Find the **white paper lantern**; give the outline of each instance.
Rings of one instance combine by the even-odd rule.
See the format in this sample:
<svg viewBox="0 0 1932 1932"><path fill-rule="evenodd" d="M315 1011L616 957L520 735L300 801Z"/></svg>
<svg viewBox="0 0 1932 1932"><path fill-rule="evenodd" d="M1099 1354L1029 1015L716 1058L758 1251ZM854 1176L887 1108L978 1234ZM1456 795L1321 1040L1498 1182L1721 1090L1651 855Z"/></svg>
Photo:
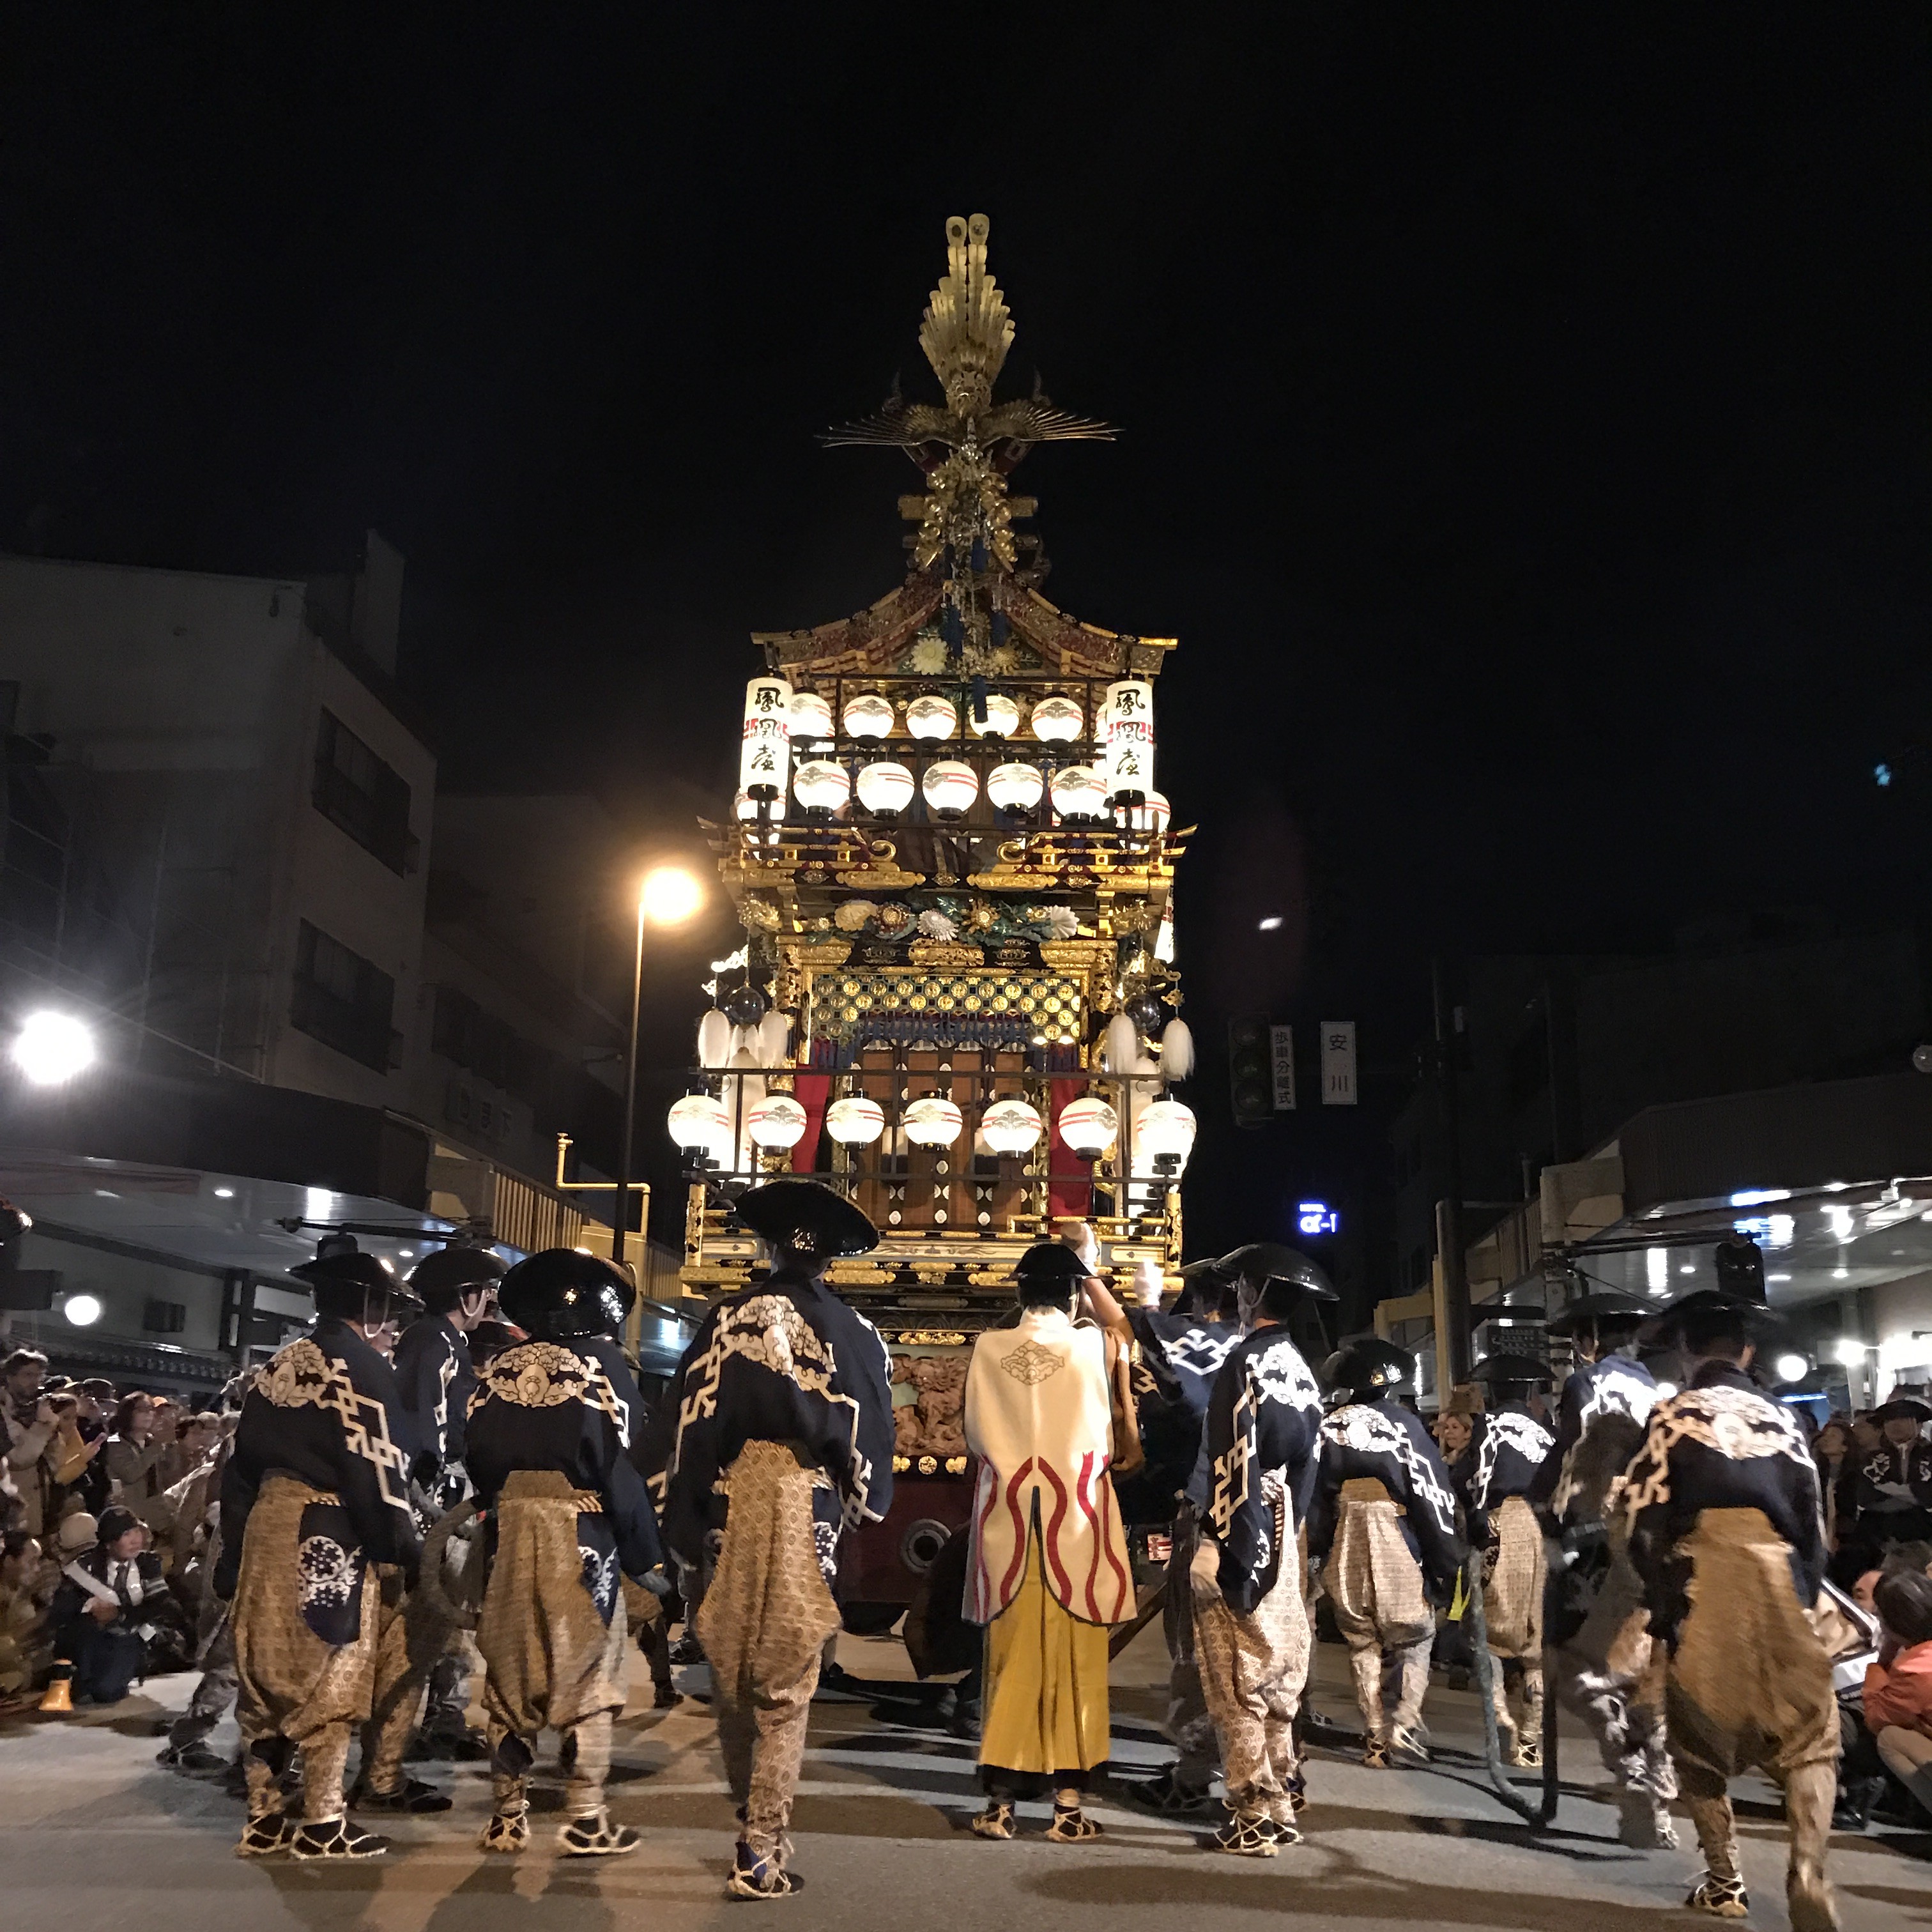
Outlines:
<svg viewBox="0 0 1932 1932"><path fill-rule="evenodd" d="M1154 779L1153 687L1150 680L1129 678L1112 683L1107 687L1100 715L1100 735L1102 740L1103 772L1108 796L1125 791L1148 792Z"/></svg>
<svg viewBox="0 0 1932 1932"><path fill-rule="evenodd" d="M914 1101L905 1109L902 1122L907 1138L921 1146L950 1145L957 1140L963 1130L963 1118L960 1109L954 1102L938 1096L930 1096Z"/></svg>
<svg viewBox="0 0 1932 1932"><path fill-rule="evenodd" d="M857 776L856 789L860 803L867 811L874 813L895 813L903 810L912 800L916 785L911 771L903 764L888 760L868 764L862 768Z"/></svg>
<svg viewBox="0 0 1932 1932"><path fill-rule="evenodd" d="M1040 700L1034 706L1030 719L1034 736L1046 742L1070 742L1079 737L1084 726L1084 713L1079 704L1065 697L1052 696Z"/></svg>
<svg viewBox="0 0 1932 1932"><path fill-rule="evenodd" d="M833 736L832 715L830 700L818 692L795 692L790 703L789 720L790 736L794 743L824 741Z"/></svg>
<svg viewBox="0 0 1932 1932"><path fill-rule="evenodd" d="M1002 693L989 693L986 698L986 718L983 723L974 716L970 705L967 716L972 731L977 736L1009 738L1017 734L1020 722L1019 706L1013 698Z"/></svg>
<svg viewBox="0 0 1932 1932"><path fill-rule="evenodd" d="M906 707L906 723L913 737L924 742L940 742L952 737L958 728L958 712L950 700L930 692L915 698Z"/></svg>
<svg viewBox="0 0 1932 1932"><path fill-rule="evenodd" d="M1080 1158L1098 1159L1113 1142L1119 1126L1114 1108L1099 1097L1088 1095L1071 1102L1061 1113L1058 1130L1064 1143Z"/></svg>
<svg viewBox="0 0 1932 1932"><path fill-rule="evenodd" d="M757 786L772 786L782 801L789 779L790 711L793 694L787 680L768 674L751 680L746 686L739 785L746 792Z"/></svg>
<svg viewBox="0 0 1932 1932"><path fill-rule="evenodd" d="M1146 806L1153 813L1154 835L1164 837L1171 821L1171 807L1169 800L1156 790L1146 792Z"/></svg>
<svg viewBox="0 0 1932 1932"><path fill-rule="evenodd" d="M700 1149L715 1157L721 1157L730 1148L731 1131L729 1112L721 1100L707 1094L686 1095L674 1103L668 1114L668 1125L673 1142L682 1149Z"/></svg>
<svg viewBox="0 0 1932 1932"><path fill-rule="evenodd" d="M1040 1112L1029 1103L1016 1098L997 1100L984 1109L980 1121L980 1135L994 1153L1010 1156L1024 1154L1037 1143L1043 1130Z"/></svg>
<svg viewBox="0 0 1932 1932"><path fill-rule="evenodd" d="M1171 1100L1160 1100L1146 1106L1134 1120L1133 1136L1136 1162L1143 1156L1150 1161L1172 1155L1185 1162L1196 1138L1196 1124L1193 1112L1183 1103Z"/></svg>
<svg viewBox="0 0 1932 1932"><path fill-rule="evenodd" d="M994 768L987 776L986 790L990 802L1000 809L1030 812L1037 806L1045 791L1045 779L1040 768L1028 763L1004 763Z"/></svg>
<svg viewBox="0 0 1932 1932"><path fill-rule="evenodd" d="M846 1096L832 1102L824 1116L826 1130L836 1142L847 1146L867 1145L878 1140L885 1124L884 1112L876 1101L864 1095Z"/></svg>
<svg viewBox="0 0 1932 1932"><path fill-rule="evenodd" d="M889 736L893 728L896 714L890 701L878 694L862 694L849 699L842 710L842 728L849 736L863 741L874 741Z"/></svg>
<svg viewBox="0 0 1932 1932"><path fill-rule="evenodd" d="M1054 775L1050 788L1054 810L1063 818L1098 819L1104 815L1107 795L1106 784L1099 773L1090 766L1076 765L1064 768Z"/></svg>
<svg viewBox="0 0 1932 1932"><path fill-rule="evenodd" d="M845 766L829 760L812 760L799 766L793 781L794 792L800 806L809 810L835 812L846 804L850 795L853 782Z"/></svg>
<svg viewBox="0 0 1932 1932"><path fill-rule="evenodd" d="M774 1094L766 1096L748 1108L746 1118L746 1132L759 1147L771 1150L793 1148L802 1138L808 1123L805 1107L788 1094Z"/></svg>
<svg viewBox="0 0 1932 1932"><path fill-rule="evenodd" d="M930 809L942 818L958 818L970 808L978 795L978 778L971 766L958 760L939 760L928 766L922 780L922 792Z"/></svg>

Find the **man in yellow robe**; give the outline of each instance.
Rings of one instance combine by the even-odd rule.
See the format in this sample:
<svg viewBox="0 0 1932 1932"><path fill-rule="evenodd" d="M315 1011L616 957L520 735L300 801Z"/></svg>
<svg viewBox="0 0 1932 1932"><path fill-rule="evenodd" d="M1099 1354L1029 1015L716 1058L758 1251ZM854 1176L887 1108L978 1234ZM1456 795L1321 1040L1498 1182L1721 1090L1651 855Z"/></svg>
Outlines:
<svg viewBox="0 0 1932 1932"><path fill-rule="evenodd" d="M1108 1628L1132 1614L1134 1597L1125 1538L1108 1473L1113 1453L1109 1360L1102 1330L1076 1315L1086 1265L1065 1245L1042 1242L1022 1256L1016 1276L1021 1312L1016 1325L986 1333L976 1342L967 1381L964 1415L968 1442L980 1462L965 1605L968 1617L987 1626L980 1769L988 1802L974 1822L979 1835L1000 1840L1013 1837L1015 1802L1051 1790L1054 1808L1048 1838L1068 1843L1098 1836L1101 1828L1083 1813L1081 1798L1091 1773L1106 1762L1110 1750L1107 1685Z"/></svg>

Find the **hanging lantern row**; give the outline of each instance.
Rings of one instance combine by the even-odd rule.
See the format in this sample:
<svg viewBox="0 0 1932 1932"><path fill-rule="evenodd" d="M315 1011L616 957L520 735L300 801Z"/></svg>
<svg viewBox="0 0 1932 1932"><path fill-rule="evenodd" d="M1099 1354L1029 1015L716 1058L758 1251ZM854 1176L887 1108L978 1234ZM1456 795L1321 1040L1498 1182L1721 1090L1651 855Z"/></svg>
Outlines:
<svg viewBox="0 0 1932 1932"><path fill-rule="evenodd" d="M814 744L833 737L830 702L817 692L791 692L784 680L772 677L754 680L754 686L781 686L787 694L782 716L789 740ZM922 742L944 742L959 734L961 721L957 706L941 694L928 692L909 700L904 711L910 735ZM898 715L892 700L878 693L862 693L846 700L839 718L846 736L862 742L881 740L891 734ZM1048 742L1068 742L1081 737L1087 721L1082 705L1070 698L1055 694L1039 700L1031 709L1030 723L1034 737ZM983 720L968 712L966 722L974 736L1003 739L1016 736L1023 723L1021 706L1004 692L986 694ZM1143 681L1129 681L1148 694L1150 706L1151 687ZM759 715L772 716L768 700Z"/></svg>
<svg viewBox="0 0 1932 1932"><path fill-rule="evenodd" d="M675 1101L667 1118L674 1143L724 1166L732 1151L730 1109L716 1096L699 1093ZM1184 1164L1195 1142L1196 1120L1192 1111L1180 1102L1157 1100L1143 1108L1133 1121L1136 1170L1166 1159ZM1021 1099L1009 1098L992 1101L980 1114L978 1134L993 1154L1009 1157L1025 1154L1037 1145L1046 1129L1040 1110ZM1120 1126L1117 1110L1100 1096L1089 1094L1072 1101L1060 1113L1060 1138L1077 1157L1096 1160L1113 1145ZM765 1095L745 1112L745 1131L756 1146L771 1152L789 1150L802 1140L808 1124L806 1109L789 1094ZM905 1108L902 1122L907 1139L922 1147L951 1146L964 1132L964 1117L958 1106L940 1096L926 1096ZM878 1101L855 1094L832 1102L824 1117L826 1130L840 1145L856 1148L874 1144L884 1134L886 1115Z"/></svg>

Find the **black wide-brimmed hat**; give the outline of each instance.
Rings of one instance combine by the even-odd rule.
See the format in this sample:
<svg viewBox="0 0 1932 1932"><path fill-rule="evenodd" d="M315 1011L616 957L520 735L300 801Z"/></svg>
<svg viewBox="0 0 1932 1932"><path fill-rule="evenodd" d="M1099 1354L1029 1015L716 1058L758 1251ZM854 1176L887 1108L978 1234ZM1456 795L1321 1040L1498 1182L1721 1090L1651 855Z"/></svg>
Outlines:
<svg viewBox="0 0 1932 1932"><path fill-rule="evenodd" d="M289 1269L289 1272L307 1282L313 1291L319 1315L358 1322L367 1318L374 1296L386 1297L386 1315L404 1322L423 1312L422 1299L376 1257L358 1249L352 1235L328 1237L315 1258Z"/></svg>
<svg viewBox="0 0 1932 1932"><path fill-rule="evenodd" d="M1594 1289L1570 1302L1562 1311L1548 1318L1547 1326L1551 1333L1560 1335L1574 1334L1578 1327L1605 1320L1627 1322L1645 1320L1655 1312L1655 1304L1642 1297L1616 1289Z"/></svg>
<svg viewBox="0 0 1932 1932"><path fill-rule="evenodd" d="M1283 1282L1300 1288L1310 1298L1330 1303L1340 1298L1319 1265L1300 1252L1278 1242L1262 1241L1240 1246L1221 1258L1220 1267L1232 1277L1238 1277L1258 1289L1271 1282Z"/></svg>
<svg viewBox="0 0 1932 1932"><path fill-rule="evenodd" d="M491 1286L502 1280L509 1266L493 1250L455 1244L432 1250L416 1263L408 1276L409 1284L421 1294L445 1294Z"/></svg>
<svg viewBox="0 0 1932 1932"><path fill-rule="evenodd" d="M1328 1384L1330 1406L1360 1400L1372 1400L1394 1389L1412 1384L1414 1372L1414 1358L1408 1351L1378 1338L1364 1338L1348 1344L1328 1358L1323 1366L1322 1379Z"/></svg>
<svg viewBox="0 0 1932 1932"><path fill-rule="evenodd" d="M1700 1288L1691 1291L1655 1313L1643 1337L1646 1345L1661 1348L1676 1346L1681 1342L1687 1323L1702 1318L1728 1314L1736 1318L1748 1336L1760 1336L1777 1331L1785 1325L1785 1317L1764 1302L1714 1288Z"/></svg>
<svg viewBox="0 0 1932 1932"><path fill-rule="evenodd" d="M1486 1384L1514 1382L1549 1383L1554 1378L1550 1364L1528 1354L1510 1352L1498 1352L1487 1355L1470 1368L1470 1380Z"/></svg>
<svg viewBox="0 0 1932 1932"><path fill-rule="evenodd" d="M1034 1244L1024 1252L1015 1268L1015 1280L1026 1286L1059 1287L1069 1292L1089 1277L1089 1269L1078 1253L1061 1242L1051 1241Z"/></svg>
<svg viewBox="0 0 1932 1932"><path fill-rule="evenodd" d="M635 1290L624 1273L608 1260L570 1248L552 1248L532 1254L506 1271L498 1286L498 1301L506 1318L535 1340L561 1341L604 1335L619 1338L636 1298Z"/></svg>
<svg viewBox="0 0 1932 1932"><path fill-rule="evenodd" d="M878 1244L879 1233L864 1214L847 1198L818 1181L787 1178L769 1183L741 1195L734 1206L737 1219L763 1238L802 1255L824 1259L855 1256L871 1252Z"/></svg>
<svg viewBox="0 0 1932 1932"><path fill-rule="evenodd" d="M1910 1419L1922 1424L1932 1419L1932 1405L1914 1396L1896 1396L1873 1412L1870 1419L1881 1424L1888 1420Z"/></svg>

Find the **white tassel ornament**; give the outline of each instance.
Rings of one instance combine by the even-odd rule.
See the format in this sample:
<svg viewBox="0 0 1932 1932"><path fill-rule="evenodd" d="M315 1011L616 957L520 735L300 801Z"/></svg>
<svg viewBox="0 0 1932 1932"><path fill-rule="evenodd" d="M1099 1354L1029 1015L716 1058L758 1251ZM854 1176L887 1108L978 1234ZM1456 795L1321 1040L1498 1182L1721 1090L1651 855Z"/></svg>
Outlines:
<svg viewBox="0 0 1932 1932"><path fill-rule="evenodd" d="M1160 1048L1161 1072L1170 1082L1186 1080L1195 1068L1195 1051L1191 1032L1184 1021L1177 1018L1169 1022L1161 1036Z"/></svg>

